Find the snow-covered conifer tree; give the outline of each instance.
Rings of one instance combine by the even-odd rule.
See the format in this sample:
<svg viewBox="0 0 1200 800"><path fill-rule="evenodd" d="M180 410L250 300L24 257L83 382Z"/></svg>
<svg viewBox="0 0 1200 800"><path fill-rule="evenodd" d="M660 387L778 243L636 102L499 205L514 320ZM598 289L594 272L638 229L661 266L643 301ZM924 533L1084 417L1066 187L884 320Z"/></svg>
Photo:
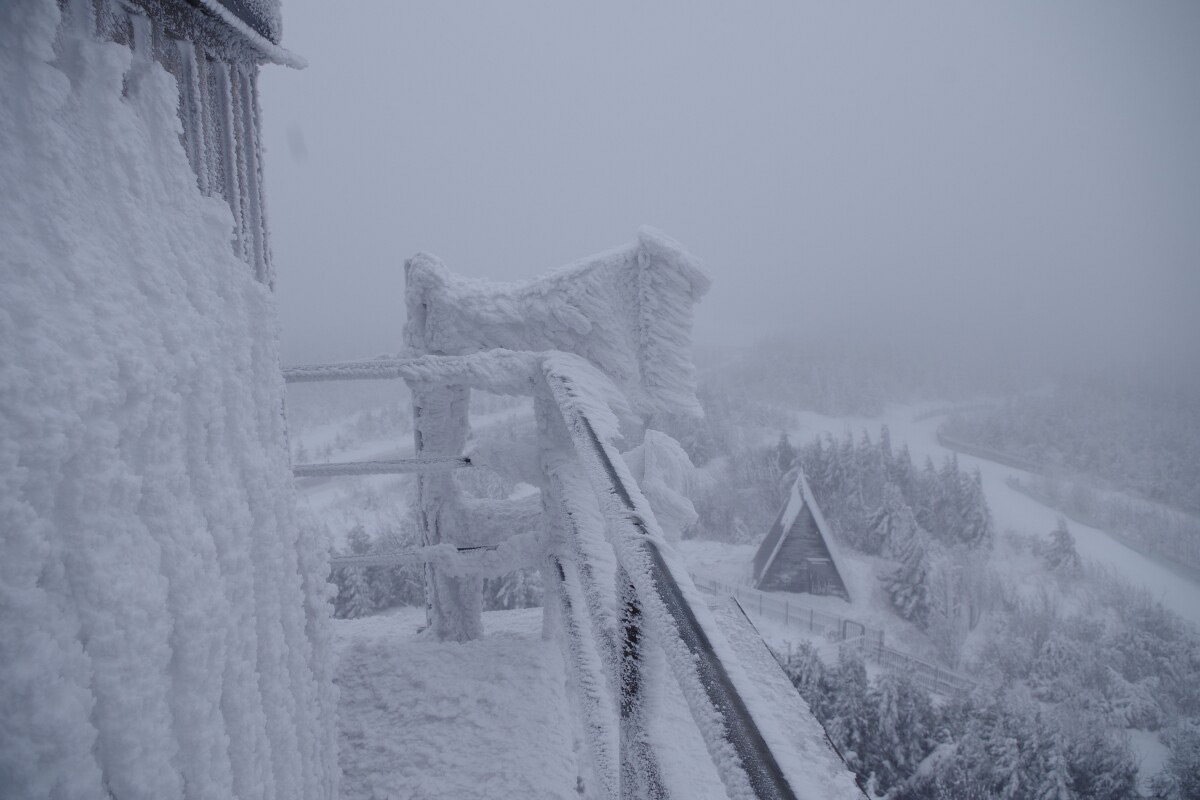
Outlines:
<svg viewBox="0 0 1200 800"><path fill-rule="evenodd" d="M905 501L899 489L895 484L889 482L884 485L882 502L872 515L867 532L866 540L870 547L867 552L898 556L904 549L909 539L917 533L917 523L912 511Z"/></svg>
<svg viewBox="0 0 1200 800"><path fill-rule="evenodd" d="M917 529L908 539L899 555L901 563L897 569L882 579L894 607L901 616L921 626L927 624L931 608L929 581L930 565L929 542L923 531Z"/></svg>
<svg viewBox="0 0 1200 800"><path fill-rule="evenodd" d="M1047 568L1060 574L1070 575L1078 572L1081 566L1080 559L1076 550L1074 537L1069 529L1065 518L1059 516L1056 527L1050 534L1050 542L1043 555Z"/></svg>

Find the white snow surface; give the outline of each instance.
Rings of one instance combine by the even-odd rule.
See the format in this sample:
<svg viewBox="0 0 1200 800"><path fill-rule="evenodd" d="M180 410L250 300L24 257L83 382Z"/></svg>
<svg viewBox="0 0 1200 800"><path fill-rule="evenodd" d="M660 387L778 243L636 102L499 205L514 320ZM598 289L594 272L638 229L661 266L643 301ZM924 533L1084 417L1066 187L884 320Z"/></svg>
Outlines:
<svg viewBox="0 0 1200 800"><path fill-rule="evenodd" d="M0 796L17 798L332 798L338 787L326 558L297 516L286 448L274 302L231 249L232 218L223 200L201 196L179 140L176 86L166 71L120 46L92 39L85 14L62 20L55 0L13 0L0 5L0 361L0 649Z"/></svg>
<svg viewBox="0 0 1200 800"><path fill-rule="evenodd" d="M466 643L438 642L415 634L424 617L423 609L403 609L398 613L335 623L340 654L337 679L340 688L339 721L342 763L345 773L342 800L467 800L471 798L575 798L577 770L571 713L559 645L540 637L541 609L485 613L485 637Z"/></svg>

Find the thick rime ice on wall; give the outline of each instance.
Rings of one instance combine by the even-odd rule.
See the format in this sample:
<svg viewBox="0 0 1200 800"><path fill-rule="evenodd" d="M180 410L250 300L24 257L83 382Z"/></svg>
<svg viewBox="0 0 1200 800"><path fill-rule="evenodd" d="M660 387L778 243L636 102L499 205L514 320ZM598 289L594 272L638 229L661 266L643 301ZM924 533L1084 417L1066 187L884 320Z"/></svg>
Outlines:
<svg viewBox="0 0 1200 800"><path fill-rule="evenodd" d="M201 196L179 140L175 87L169 75L150 62L135 63L126 48L92 40L82 19L60 23L55 0L7 0L0 7L0 443L0 796L27 798L327 798L336 795L338 781L328 619L327 568L309 525L297 519L286 452L275 315L270 296L230 250L230 209L220 200Z"/></svg>
<svg viewBox="0 0 1200 800"><path fill-rule="evenodd" d="M639 414L647 417L657 412L699 414L690 351L692 308L709 288L710 279L690 255L668 236L644 227L635 243L581 261L524 284L501 284L464 278L451 273L436 257L420 253L408 261L406 343L422 352L457 355L493 348L533 351L560 350L578 354L597 366L619 386Z"/></svg>

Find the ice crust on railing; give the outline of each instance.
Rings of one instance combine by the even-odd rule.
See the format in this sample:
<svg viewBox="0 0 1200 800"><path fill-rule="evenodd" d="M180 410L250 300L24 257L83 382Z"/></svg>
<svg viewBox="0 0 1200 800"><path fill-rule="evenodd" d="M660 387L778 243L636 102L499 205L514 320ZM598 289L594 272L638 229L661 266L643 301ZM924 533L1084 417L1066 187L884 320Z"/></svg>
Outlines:
<svg viewBox="0 0 1200 800"><path fill-rule="evenodd" d="M154 63L135 64L128 48L93 40L86 19L56 38L61 9L55 0L9 0L0 9L0 442L0 796L24 798L334 798L338 790L336 690L332 684L327 559L313 529L298 518L285 441L274 300L230 249L231 213L224 201L201 195L179 138L175 79ZM68 3L66 13L91 12L91 1Z"/></svg>
<svg viewBox="0 0 1200 800"><path fill-rule="evenodd" d="M711 281L695 260L670 238L649 228L640 229L635 243L580 261L529 282L505 284L465 278L451 273L435 256L419 253L406 262L407 294L406 344L420 351L457 355L495 348L523 351L558 350L576 354L596 365L620 387L639 416L648 417L657 412L702 414L696 397L690 347L693 307L707 290Z"/></svg>
<svg viewBox="0 0 1200 800"><path fill-rule="evenodd" d="M567 522L567 529L561 532L565 540L553 543L580 567L580 584L587 608L597 628L596 632L601 642L601 651L613 676L617 671L617 616L615 596L616 559L605 533L605 522L590 484L575 461L564 453L546 460L547 476L550 482L550 492Z"/></svg>
<svg viewBox="0 0 1200 800"><path fill-rule="evenodd" d="M350 556L339 556L332 559L332 566L336 568L432 564L440 567L449 575L491 577L502 575L538 562L545 553L544 536L525 533L516 533L494 545L461 550L455 545L445 543L410 549Z"/></svg>
<svg viewBox="0 0 1200 800"><path fill-rule="evenodd" d="M612 674L603 649L596 637L588 615L586 591L581 582L577 563L557 555L551 561L559 591L559 612L562 635L558 637L562 643L572 679L576 685L584 731L589 745L590 771L601 786L601 796L610 800L619 800L619 732L616 713L617 703L607 676Z"/></svg>
<svg viewBox="0 0 1200 800"><path fill-rule="evenodd" d="M611 441L611 430L592 425L584 410L589 406L580 400L583 388L574 384L569 370L546 363L547 384L561 408L592 489L600 501L609 538L642 603L643 617L654 641L661 645L731 798L759 798L756 787L779 785L768 775L780 775L797 797L860 797L850 775L824 741L810 743L823 757L810 761L791 756L793 745L769 714L769 703L758 694L753 681L749 678L673 548L667 545L648 503ZM711 652L753 720L748 732L760 734L782 773L773 773L764 761L744 762L734 745L734 719L727 719L714 703L711 681L720 683L719 675L701 672L698 654L705 651ZM670 607L671 593L662 591L655 576L665 570L678 588L685 616L690 613L702 633L695 640Z"/></svg>

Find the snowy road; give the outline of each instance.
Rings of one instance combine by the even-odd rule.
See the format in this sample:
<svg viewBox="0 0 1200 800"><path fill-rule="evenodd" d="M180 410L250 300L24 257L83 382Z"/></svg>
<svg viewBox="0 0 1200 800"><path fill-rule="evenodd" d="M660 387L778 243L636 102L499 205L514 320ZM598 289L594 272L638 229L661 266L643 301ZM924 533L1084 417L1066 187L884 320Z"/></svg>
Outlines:
<svg viewBox="0 0 1200 800"><path fill-rule="evenodd" d="M1200 585L1171 569L1133 550L1102 531L1076 523L1070 524L1078 552L1084 557L1109 566L1132 583L1147 589L1168 608L1194 624L1200 625ZM952 451L938 444L936 432L944 418L937 417L916 421L912 419L922 408L906 406L890 406L881 418L832 418L801 411L793 440L799 443L826 432L840 438L849 429L857 438L864 428L877 440L881 424L888 424L894 448L906 442L918 469L928 455L938 464ZM1059 513L1009 487L1004 480L1013 475L1026 479L1029 473L980 458L959 453L959 465L969 470L979 469L983 479L984 489L998 532L1012 530L1023 533L1048 534L1056 525Z"/></svg>

